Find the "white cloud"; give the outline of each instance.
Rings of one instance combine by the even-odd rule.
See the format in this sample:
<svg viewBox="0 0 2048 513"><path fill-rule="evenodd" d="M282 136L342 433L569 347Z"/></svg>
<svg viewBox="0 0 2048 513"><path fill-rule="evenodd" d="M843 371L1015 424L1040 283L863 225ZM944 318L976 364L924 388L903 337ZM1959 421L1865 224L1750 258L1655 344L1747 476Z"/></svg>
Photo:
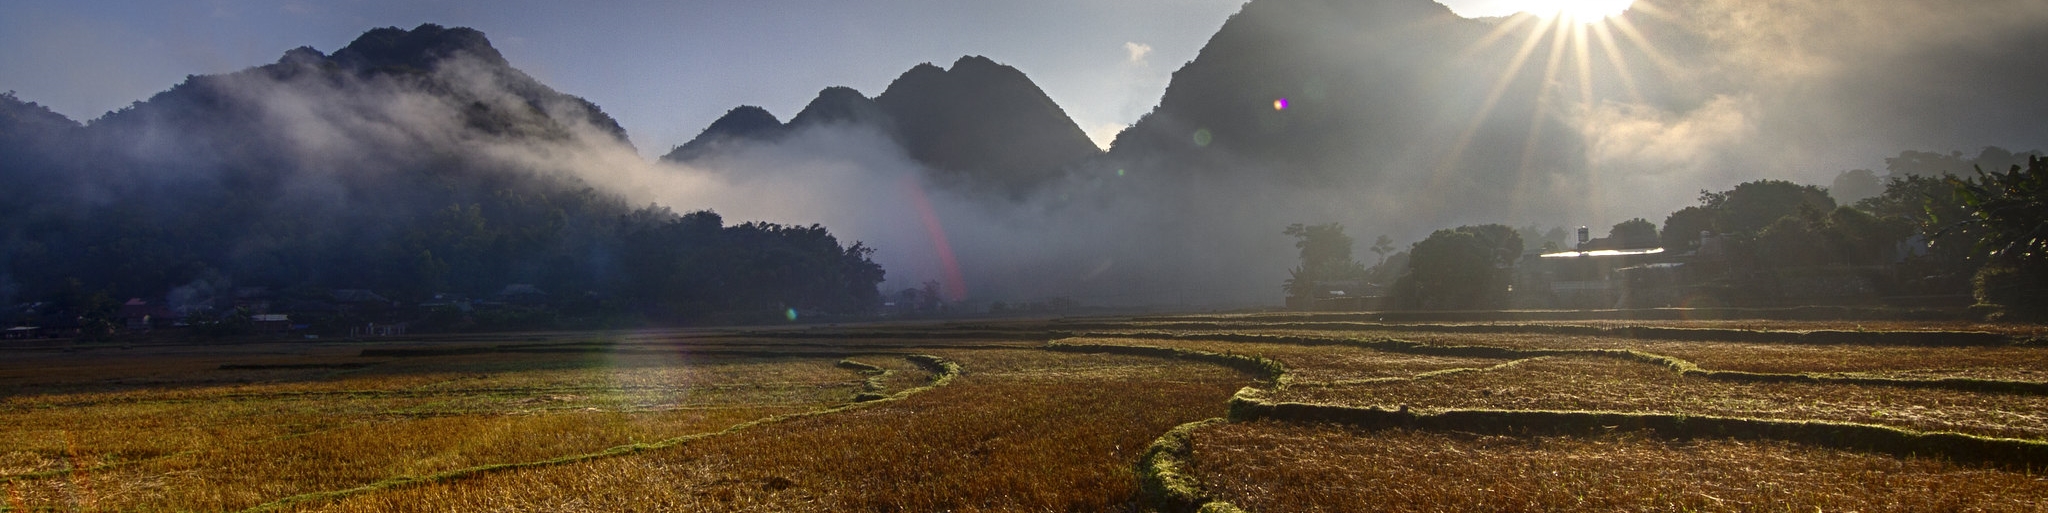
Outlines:
<svg viewBox="0 0 2048 513"><path fill-rule="evenodd" d="M1754 99L1719 96L1696 109L1681 114L1637 105L1606 104L1589 110L1582 121L1582 129L1591 148L1591 157L1595 163L1639 169L1645 171L1691 167L1708 164L1714 152L1747 141L1756 130L1753 113L1756 107Z"/></svg>
<svg viewBox="0 0 2048 513"><path fill-rule="evenodd" d="M1134 42L1125 42L1124 47L1128 55L1128 62L1140 64L1144 64L1146 59L1153 50L1151 46L1146 44Z"/></svg>

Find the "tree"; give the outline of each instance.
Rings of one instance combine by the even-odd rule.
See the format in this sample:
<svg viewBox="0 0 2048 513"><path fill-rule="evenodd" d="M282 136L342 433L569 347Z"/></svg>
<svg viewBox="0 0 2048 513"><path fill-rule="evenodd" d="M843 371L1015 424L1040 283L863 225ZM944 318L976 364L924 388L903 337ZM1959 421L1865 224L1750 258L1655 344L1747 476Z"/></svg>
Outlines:
<svg viewBox="0 0 2048 513"><path fill-rule="evenodd" d="M1785 216L1799 214L1802 210L1821 213L1832 211L1837 203L1823 190L1813 185L1802 185L1780 180L1759 180L1740 184L1726 193L1704 195L1711 198L1707 206L1718 211L1719 227L1728 232L1742 234L1754 234Z"/></svg>
<svg viewBox="0 0 2048 513"><path fill-rule="evenodd" d="M1492 263L1501 267L1512 267L1520 258L1524 249L1523 241L1518 233L1512 228L1499 224L1459 226L1456 231L1471 233L1484 245L1488 248Z"/></svg>
<svg viewBox="0 0 2048 513"><path fill-rule="evenodd" d="M933 280L928 280L922 284L921 301L918 306L919 310L930 311L938 311L943 307L944 301L941 292L942 288L940 282Z"/></svg>
<svg viewBox="0 0 2048 513"><path fill-rule="evenodd" d="M1884 193L1884 183L1878 180L1878 174L1865 168L1852 168L1835 175L1835 182L1827 188L1827 194L1839 201L1856 201Z"/></svg>
<svg viewBox="0 0 2048 513"><path fill-rule="evenodd" d="M1496 308L1505 305L1510 279L1509 266L1520 256L1521 242L1513 230L1497 223L1437 231L1424 240L1413 245L1409 253L1409 272L1396 283L1396 293L1407 307L1425 309L1457 309Z"/></svg>
<svg viewBox="0 0 2048 513"><path fill-rule="evenodd" d="M1675 251L1698 248L1700 231L1733 235L1740 239L1752 239L1761 231L1785 216L1806 213L1813 216L1823 215L1835 209L1836 203L1823 189L1810 185L1802 185L1780 180L1759 180L1740 184L1731 190L1719 192L1701 191L1700 204L1673 212L1666 220L1661 238L1662 247Z"/></svg>
<svg viewBox="0 0 2048 513"><path fill-rule="evenodd" d="M1283 285L1283 289L1293 298L1308 298L1319 292L1322 283L1330 281L1362 280L1366 273L1363 266L1352 259L1352 247L1354 240L1343 232L1342 224L1335 223L1307 225L1297 223L1287 227L1282 233L1297 238L1295 245L1299 250L1299 266L1290 270L1290 277Z"/></svg>
<svg viewBox="0 0 2048 513"><path fill-rule="evenodd" d="M1908 150L1900 152L1898 156L1885 159L1887 169L1892 177L1917 176L1935 177L1941 175L1958 173L1971 168L1970 164L1959 150L1946 154Z"/></svg>
<svg viewBox="0 0 2048 513"><path fill-rule="evenodd" d="M1526 247L1538 247L1542 253L1551 253L1561 251L1570 245L1570 235L1562 226L1553 226L1546 230L1534 223L1517 229L1517 233Z"/></svg>
<svg viewBox="0 0 2048 513"><path fill-rule="evenodd" d="M1387 255L1397 250L1389 236L1382 234L1376 238L1370 250L1380 256L1380 265L1385 264Z"/></svg>
<svg viewBox="0 0 2048 513"><path fill-rule="evenodd" d="M1885 159L1891 177L1896 178L1912 176L1935 177L1946 175L1962 174L1975 169L1989 169L1996 170L2025 165L2030 157L2042 155L2039 151L2017 153L1995 146L1988 146L1980 149L1976 157L1970 158L1960 151L1953 151L1947 154L1915 151L1902 151L1898 156Z"/></svg>
<svg viewBox="0 0 2048 513"><path fill-rule="evenodd" d="M1659 246L1660 241L1656 225L1642 218L1635 218L1614 225L1610 230L1608 237L1612 240L1617 241L1625 248L1646 248Z"/></svg>
<svg viewBox="0 0 2048 513"><path fill-rule="evenodd" d="M1855 169L1839 173L1828 190L1829 195L1839 201L1848 202L1853 202L1881 194L1884 189L1884 185L1872 171L1867 169Z"/></svg>
<svg viewBox="0 0 2048 513"><path fill-rule="evenodd" d="M1928 176L1916 175L1889 177L1884 193L1856 202L1856 208L1881 219L1898 219L1909 225L1927 243L1925 255L1911 259L1906 263L1915 268L1912 276L1936 277L1934 293L1959 292L1968 288L1967 280L1977 272L1984 262L1975 256L1977 241L1982 240L1981 228L1969 225L1957 225L1954 221L1969 217L1968 206L1950 181L1957 178L1953 175Z"/></svg>
<svg viewBox="0 0 2048 513"><path fill-rule="evenodd" d="M2031 157L2026 167L2015 165L2005 173L1979 171L1978 176L1967 180L1950 177L1949 181L1967 208L1967 216L1954 221L1956 226L1982 229L1980 247L1988 257L2007 263L2048 263L2048 158Z"/></svg>
<svg viewBox="0 0 2048 513"><path fill-rule="evenodd" d="M1981 302L2003 306L2031 317L2048 314L2048 158L2030 157L2026 167L2015 165L2005 173L1979 171L1972 179L1948 179L1967 208L1967 215L1952 222L1957 229L1972 229L1982 234L1976 247L1989 261L1977 276L1977 296Z"/></svg>
<svg viewBox="0 0 2048 513"><path fill-rule="evenodd" d="M1331 223L1311 226L1297 223L1287 227L1282 233L1296 238L1295 246L1299 249L1300 262L1304 268L1313 269L1350 262L1354 240L1343 232L1343 226L1338 223Z"/></svg>
<svg viewBox="0 0 2048 513"><path fill-rule="evenodd" d="M1704 206L1690 206L1674 212L1667 217L1660 238L1663 247L1671 251L1695 250L1699 245L1702 232L1719 233L1716 211Z"/></svg>

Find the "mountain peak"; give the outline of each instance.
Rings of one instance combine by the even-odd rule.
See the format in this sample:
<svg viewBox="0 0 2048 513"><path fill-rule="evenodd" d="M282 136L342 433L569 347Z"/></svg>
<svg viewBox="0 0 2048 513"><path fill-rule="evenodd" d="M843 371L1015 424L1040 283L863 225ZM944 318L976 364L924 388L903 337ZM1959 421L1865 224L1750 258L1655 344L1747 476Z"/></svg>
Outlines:
<svg viewBox="0 0 2048 513"><path fill-rule="evenodd" d="M743 105L730 110L706 129L707 132L717 132L741 135L760 133L778 130L784 125L778 118L764 108L750 105Z"/></svg>
<svg viewBox="0 0 2048 513"><path fill-rule="evenodd" d="M429 69L441 60L461 55L466 55L495 65L508 66L508 62L492 45L481 31L464 27L447 28L427 22L409 31L395 27L387 27L370 30L333 55L334 61L361 69L397 68Z"/></svg>
<svg viewBox="0 0 2048 513"><path fill-rule="evenodd" d="M958 181L991 185L1017 196L1062 174L1065 166L1100 153L1098 149L1073 120L1021 71L982 56L963 56L947 71L929 63L917 65L900 76L873 100L897 122L897 133L906 150L915 158Z"/></svg>
<svg viewBox="0 0 2048 513"><path fill-rule="evenodd" d="M790 121L789 125L793 127L840 123L873 123L887 125L888 115L871 99L852 87L834 86L821 90L816 98L794 117Z"/></svg>
<svg viewBox="0 0 2048 513"><path fill-rule="evenodd" d="M301 46L288 51L276 63L282 65L294 66L317 65L327 60L327 55L309 46Z"/></svg>
<svg viewBox="0 0 2048 513"><path fill-rule="evenodd" d="M661 158L665 161L681 162L695 159L736 144L753 141L773 141L787 131L788 127L767 110L757 106L743 105L732 109L709 125L692 140L677 147Z"/></svg>
<svg viewBox="0 0 2048 513"><path fill-rule="evenodd" d="M950 69L955 72L959 71L964 67L971 69L974 68L1008 68L982 55L971 55L969 56L962 56L953 63Z"/></svg>

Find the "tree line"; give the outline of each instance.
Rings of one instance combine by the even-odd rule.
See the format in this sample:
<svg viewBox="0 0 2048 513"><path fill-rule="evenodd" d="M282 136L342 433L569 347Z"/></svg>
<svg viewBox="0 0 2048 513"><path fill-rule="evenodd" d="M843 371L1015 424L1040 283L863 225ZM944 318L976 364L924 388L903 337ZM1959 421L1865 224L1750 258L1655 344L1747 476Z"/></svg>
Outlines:
<svg viewBox="0 0 2048 513"><path fill-rule="evenodd" d="M1640 217L1616 224L1587 249L1660 248L1668 255L1714 253L1716 260L1693 259L1693 286L1734 302L1755 301L1768 294L1755 284L1797 275L1857 273L1877 276L1881 294L1903 296L1973 295L1981 307L1997 315L2040 318L2048 306L2048 234L2048 161L2035 152L2017 154L1992 146L1975 158L1908 151L1890 160L1890 173L1878 188L1855 185L1878 176L1866 170L1845 171L1834 186L1859 196L1841 205L1828 188L1769 179L1746 182L1724 191L1702 191L1697 203L1670 213L1661 225ZM1499 224L1470 225L1441 230L1370 267L1350 259L1352 240L1337 223L1290 226L1283 232L1295 238L1301 261L1283 287L1291 298L1306 298L1333 282L1374 291L1393 300L1386 306L1415 309L1494 309L1511 307L1515 274L1530 240L1545 254L1574 249L1560 228L1540 233L1534 226L1518 229ZM1383 253L1392 244L1383 236L1374 251Z"/></svg>
<svg viewBox="0 0 2048 513"><path fill-rule="evenodd" d="M347 155L311 162L285 144L266 140L263 125L249 123L196 81L84 126L10 94L0 95L0 188L11 192L0 204L0 303L13 326L75 321L101 324L130 297L171 306L210 305L224 312L249 289L268 289L274 307L283 303L332 304L334 289L364 289L402 305L432 302L436 296L496 300L512 285L525 296L523 328L572 327L625 322L715 322L805 314L866 314L879 307L883 270L869 258L874 248L840 242L823 227L751 222L731 225L710 211L677 213L656 204L636 208L573 177L474 157L455 148L421 148L384 155ZM176 142L165 156L150 155L152 136ZM316 166L345 167L345 172L313 172Z"/></svg>

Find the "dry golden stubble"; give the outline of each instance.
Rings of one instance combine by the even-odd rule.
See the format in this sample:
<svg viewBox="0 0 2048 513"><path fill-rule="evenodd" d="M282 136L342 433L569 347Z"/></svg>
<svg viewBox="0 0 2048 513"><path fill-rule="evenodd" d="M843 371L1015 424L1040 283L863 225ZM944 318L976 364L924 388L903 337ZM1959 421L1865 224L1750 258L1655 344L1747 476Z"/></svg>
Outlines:
<svg viewBox="0 0 2048 513"><path fill-rule="evenodd" d="M1418 511L2039 511L2048 505L2048 480L2029 473L1954 466L1936 460L1875 455L1777 442L1718 440L1673 441L1619 434L1587 438L1492 436L1465 433L1351 429L1334 425L1259 422L1212 425L1194 431L1193 465L1210 492L1248 511L1291 512Z"/></svg>
<svg viewBox="0 0 2048 513"><path fill-rule="evenodd" d="M1614 358L1586 357L1549 357L1485 372L1457 373L1416 380L1362 383L1328 387L1296 387L1274 392L1273 401L1393 408L1450 409L1570 410L1659 413L1866 423L1923 431L1950 431L1987 436L2038 439L2048 438L2048 396L1838 384L1784 383L1746 383L1682 376L1663 367Z"/></svg>
<svg viewBox="0 0 2048 513"><path fill-rule="evenodd" d="M1773 343L1645 340L1627 338L1541 334L1473 334L1397 332L1358 332L1315 330L1278 330L1269 332L1250 331L1242 333L1308 337L1332 340L1362 340L1395 339L1442 346L1479 346L1529 350L1538 349L1628 349L1689 360L1705 369L1770 373L1840 373L1912 379L1963 378L2019 381L2048 382L2048 346L1937 347L1834 344L1824 345ZM1243 344L1231 342L1210 342L1214 344ZM1196 337L1205 332L1188 332ZM1218 345L1222 350L1233 346Z"/></svg>
<svg viewBox="0 0 2048 513"><path fill-rule="evenodd" d="M1221 353L1259 356L1276 360L1288 366L1290 380L1297 383L1315 383L1350 380L1407 377L1418 374L1449 369L1490 367L1506 361L1497 359L1432 356L1395 353L1355 347L1331 346L1308 346L1288 344L1232 342L1200 340L1132 339L1109 337L1077 337L1060 340L1064 343L1167 347Z"/></svg>
<svg viewBox="0 0 2048 513"><path fill-rule="evenodd" d="M26 504L70 507L88 502L115 509L226 510L243 508L281 496L350 487L396 475L416 475L483 464L539 460L683 434L713 431L753 419L849 402L862 383L861 376L833 366L834 358L696 358L661 361L617 360L605 355L474 355L470 358L437 359L447 370L380 369L316 383L294 382L172 388L152 397L147 389L11 397L0 413L0 438L21 441L0 452L0 470L9 475Z"/></svg>
<svg viewBox="0 0 2048 513"><path fill-rule="evenodd" d="M1248 382L1247 376L1211 365L1143 357L1003 350L934 352L963 364L965 373L948 386L880 406L769 425L648 454L491 475L352 498L319 509L345 511L428 510L687 511L1133 511L1136 487L1132 466L1150 439L1182 422L1219 415L1232 390Z"/></svg>
<svg viewBox="0 0 2048 513"><path fill-rule="evenodd" d="M1767 331L1894 331L1983 332L2025 337L2048 335L2048 325L2025 323L2005 323L1959 320L1854 320L1699 319L1679 320L1645 319L1495 320L1449 320L1429 321L1404 318L1401 313L1378 314L1368 313L1290 314L1258 314L1227 316L1197 316L1142 318L1120 322L1138 329L1194 323L1228 323L1242 330L1260 330L1264 326L1281 329L1287 326L1309 323L1386 324L1405 325L1492 326L1584 326L1607 328L1646 327L1667 328Z"/></svg>

